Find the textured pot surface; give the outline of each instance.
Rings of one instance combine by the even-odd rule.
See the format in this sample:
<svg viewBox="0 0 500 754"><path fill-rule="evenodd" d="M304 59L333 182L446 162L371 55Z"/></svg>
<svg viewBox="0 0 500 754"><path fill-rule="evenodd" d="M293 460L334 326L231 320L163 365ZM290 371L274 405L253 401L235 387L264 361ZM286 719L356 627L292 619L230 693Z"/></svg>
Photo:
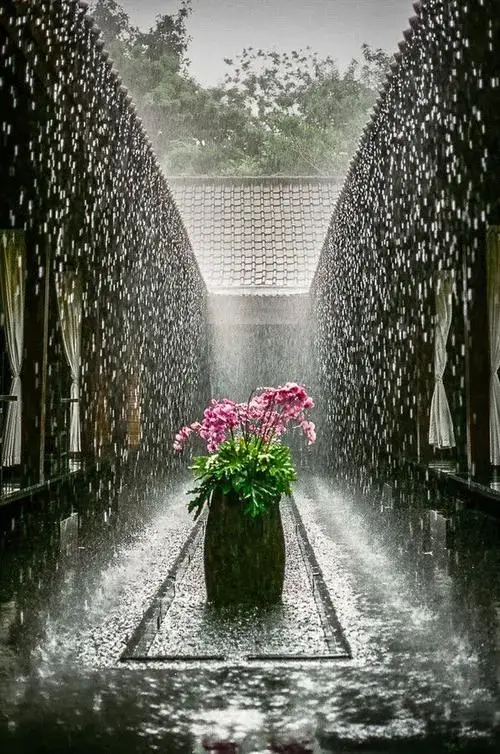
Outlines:
<svg viewBox="0 0 500 754"><path fill-rule="evenodd" d="M242 503L236 498L230 498L220 494L214 494L210 505L205 532L204 555L205 579L208 601L216 605L247 604L272 604L280 601L283 588L285 564L285 545L280 511L278 502L266 513L254 519L244 513Z"/></svg>

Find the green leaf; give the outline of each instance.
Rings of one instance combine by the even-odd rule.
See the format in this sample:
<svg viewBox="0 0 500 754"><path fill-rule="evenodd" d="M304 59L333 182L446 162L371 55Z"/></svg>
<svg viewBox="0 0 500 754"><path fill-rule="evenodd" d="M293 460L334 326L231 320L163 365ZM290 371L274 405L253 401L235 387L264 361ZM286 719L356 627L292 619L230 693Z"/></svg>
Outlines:
<svg viewBox="0 0 500 754"><path fill-rule="evenodd" d="M260 515L270 508L282 495L291 493L291 483L297 478L291 458L290 450L287 446L277 442L263 448L261 438L249 437L229 440L219 446L218 452L209 456L199 456L193 459L192 470L199 485L189 492L196 496L189 504L189 511L195 511L196 518L217 488L225 495L233 494L239 497L242 502L245 513L253 517Z"/></svg>

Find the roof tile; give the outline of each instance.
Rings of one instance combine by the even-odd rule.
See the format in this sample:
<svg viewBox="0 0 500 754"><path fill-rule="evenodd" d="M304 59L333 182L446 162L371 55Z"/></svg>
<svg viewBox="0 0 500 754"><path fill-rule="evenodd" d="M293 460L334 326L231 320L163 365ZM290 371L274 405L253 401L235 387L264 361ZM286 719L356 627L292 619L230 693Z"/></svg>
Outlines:
<svg viewBox="0 0 500 754"><path fill-rule="evenodd" d="M272 293L304 291L309 288L341 186L330 179L310 177L298 178L276 177L242 178L173 177L167 180L183 220L208 288L212 292L233 288L248 291L265 288Z"/></svg>

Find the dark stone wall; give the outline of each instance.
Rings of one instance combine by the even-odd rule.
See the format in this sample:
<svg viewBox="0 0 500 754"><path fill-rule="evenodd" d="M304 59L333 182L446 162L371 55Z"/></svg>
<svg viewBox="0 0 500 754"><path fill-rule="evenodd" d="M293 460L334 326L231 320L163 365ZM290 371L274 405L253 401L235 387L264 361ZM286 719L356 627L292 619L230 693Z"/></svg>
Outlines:
<svg viewBox="0 0 500 754"><path fill-rule="evenodd" d="M489 473L489 355L486 298L486 229L500 221L500 18L497 0L430 0L415 4L416 13L400 47L400 52L364 133L334 213L313 284L311 359L316 363L314 385L318 406L318 450L323 466L358 479L379 468L382 462L450 460L461 470L480 476ZM434 284L439 270L450 270L454 278L453 319L448 342L448 362L444 379L454 423L457 449L437 452L428 444L429 414L434 381L433 360Z"/></svg>
<svg viewBox="0 0 500 754"><path fill-rule="evenodd" d="M61 445L64 426L60 399L69 392L69 372L61 345L53 279L57 269L78 269L84 282L83 359L81 400L84 456L123 455L128 447L129 397L135 390L139 395L142 457L167 468L173 462L171 454L172 435L189 416L198 414L208 397L208 333L205 287L179 215L138 116L101 44L97 30L82 4L69 0L40 0L35 3L5 0L0 7L0 227L25 229L28 258L26 295L25 351L22 375L25 396L22 473L27 481L39 481L40 439ZM48 294L47 375L45 390L42 384L44 325L42 315ZM47 407L45 422L41 427L42 406Z"/></svg>

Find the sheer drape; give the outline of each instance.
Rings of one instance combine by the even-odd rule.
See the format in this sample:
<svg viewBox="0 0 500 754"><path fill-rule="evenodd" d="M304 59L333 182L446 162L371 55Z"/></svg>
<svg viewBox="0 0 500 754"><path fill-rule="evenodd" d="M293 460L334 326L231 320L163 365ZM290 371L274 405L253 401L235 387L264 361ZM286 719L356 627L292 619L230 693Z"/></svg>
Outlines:
<svg viewBox="0 0 500 754"><path fill-rule="evenodd" d="M3 433L2 452L2 465L9 466L21 464L22 398L21 373L23 347L26 254L24 232L17 230L2 230L0 234L0 292L3 304L5 330L8 354L13 379L9 395L14 399L8 403Z"/></svg>
<svg viewBox="0 0 500 754"><path fill-rule="evenodd" d="M452 419L443 382L443 378L447 361L446 347L452 319L452 300L453 286L451 273L447 272L438 273L436 281L435 296L435 305L436 309L434 335L434 372L435 384L432 398L430 414L429 443L438 448L447 448L456 446Z"/></svg>
<svg viewBox="0 0 500 754"><path fill-rule="evenodd" d="M487 241L487 285L490 355L490 459L492 464L500 466L500 382L498 376L498 370L500 366L500 226L496 226L488 228Z"/></svg>
<svg viewBox="0 0 500 754"><path fill-rule="evenodd" d="M70 413L70 438L69 449L70 453L80 452L81 448L80 405L79 406L80 393L81 338L82 304L82 291L81 282L77 273L73 271L65 271L57 274L56 279L57 298L63 343L71 374Z"/></svg>

